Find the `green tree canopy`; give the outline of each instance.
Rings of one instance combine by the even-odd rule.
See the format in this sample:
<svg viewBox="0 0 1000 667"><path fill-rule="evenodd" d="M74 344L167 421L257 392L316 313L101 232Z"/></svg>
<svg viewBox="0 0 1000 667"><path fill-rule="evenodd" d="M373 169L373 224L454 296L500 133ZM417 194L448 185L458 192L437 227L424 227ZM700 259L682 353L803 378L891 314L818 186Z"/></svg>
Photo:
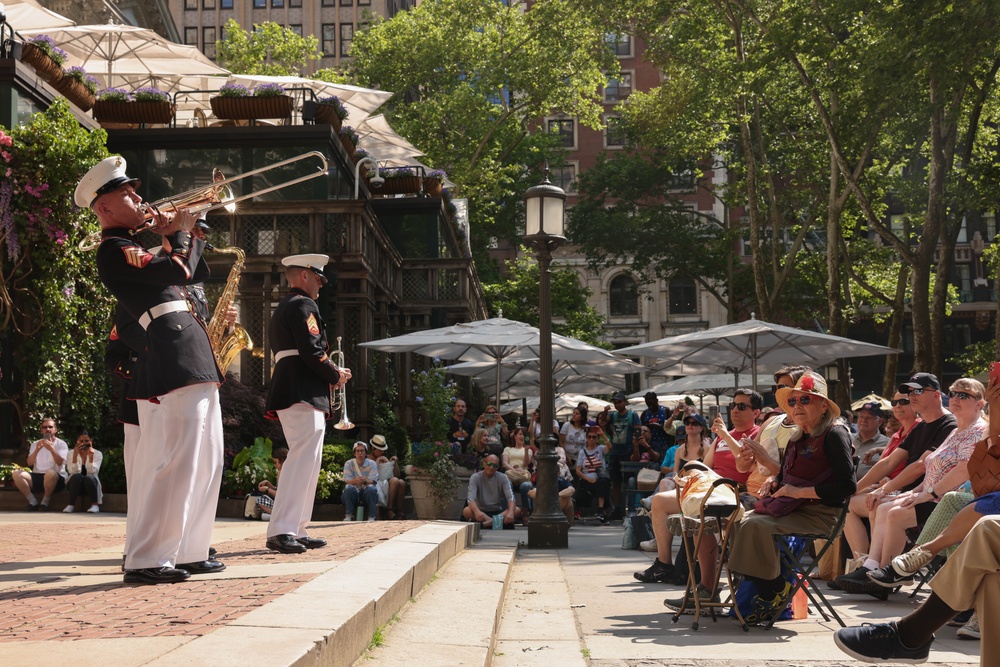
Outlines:
<svg viewBox="0 0 1000 667"><path fill-rule="evenodd" d="M313 35L301 36L289 29L270 21L254 25L251 32L246 31L233 19L229 19L223 29L224 38L216 43L218 63L236 74L279 76L300 75L308 62L322 58L317 38Z"/></svg>

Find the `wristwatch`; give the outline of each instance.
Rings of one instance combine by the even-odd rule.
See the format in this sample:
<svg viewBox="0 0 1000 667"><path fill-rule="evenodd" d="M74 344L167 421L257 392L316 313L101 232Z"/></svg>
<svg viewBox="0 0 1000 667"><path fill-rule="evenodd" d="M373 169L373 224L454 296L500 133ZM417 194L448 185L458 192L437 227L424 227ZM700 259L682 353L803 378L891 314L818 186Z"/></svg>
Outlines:
<svg viewBox="0 0 1000 667"><path fill-rule="evenodd" d="M939 500L939 497L934 490L933 487L931 487L927 489L927 491L935 500Z"/></svg>

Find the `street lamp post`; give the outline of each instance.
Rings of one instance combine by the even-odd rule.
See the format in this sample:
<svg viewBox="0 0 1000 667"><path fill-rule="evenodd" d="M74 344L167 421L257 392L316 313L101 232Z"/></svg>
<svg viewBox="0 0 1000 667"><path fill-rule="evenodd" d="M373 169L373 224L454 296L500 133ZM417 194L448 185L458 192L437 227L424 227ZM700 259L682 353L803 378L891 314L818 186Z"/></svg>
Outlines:
<svg viewBox="0 0 1000 667"><path fill-rule="evenodd" d="M534 510L528 522L528 548L568 548L568 523L559 506L557 455L555 451L556 439L551 430L554 416L554 386L552 374L550 267L553 251L565 242L564 227L565 191L549 182L546 168L545 178L542 183L531 188L525 193L526 219L525 243L534 249L539 266L539 345L540 391L539 412L541 431L539 451L536 458L536 493Z"/></svg>

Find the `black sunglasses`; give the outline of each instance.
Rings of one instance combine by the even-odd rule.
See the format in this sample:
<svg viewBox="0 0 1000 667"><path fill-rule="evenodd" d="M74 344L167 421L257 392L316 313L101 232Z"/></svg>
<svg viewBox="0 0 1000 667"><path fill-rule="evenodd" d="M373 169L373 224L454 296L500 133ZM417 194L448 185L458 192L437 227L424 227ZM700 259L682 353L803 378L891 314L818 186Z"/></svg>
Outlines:
<svg viewBox="0 0 1000 667"><path fill-rule="evenodd" d="M949 391L949 398L953 399L966 400L979 400L979 398L968 393L963 391Z"/></svg>
<svg viewBox="0 0 1000 667"><path fill-rule="evenodd" d="M911 401L907 398L902 398L900 399L894 399L890 401L891 406L895 407L897 405L909 405Z"/></svg>
<svg viewBox="0 0 1000 667"><path fill-rule="evenodd" d="M814 398L808 395L804 395L804 396L788 398L786 401L789 407L793 407L797 404L804 405L802 406L809 405Z"/></svg>
<svg viewBox="0 0 1000 667"><path fill-rule="evenodd" d="M752 405L749 403L742 403L733 402L732 405L734 409L741 411L749 410L752 409Z"/></svg>
<svg viewBox="0 0 1000 667"><path fill-rule="evenodd" d="M701 426L701 423L696 420L692 419L690 420L686 420L682 423L686 426L689 426L694 425ZM735 405L739 405L741 404L737 404Z"/></svg>

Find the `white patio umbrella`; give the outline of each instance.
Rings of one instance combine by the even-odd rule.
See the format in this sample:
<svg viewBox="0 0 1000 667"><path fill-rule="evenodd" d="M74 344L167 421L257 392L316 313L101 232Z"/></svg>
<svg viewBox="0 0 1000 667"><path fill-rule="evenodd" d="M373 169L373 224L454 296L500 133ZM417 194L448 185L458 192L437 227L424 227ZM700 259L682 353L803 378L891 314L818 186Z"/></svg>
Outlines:
<svg viewBox="0 0 1000 667"><path fill-rule="evenodd" d="M553 364L553 378L555 393L607 394L625 388L625 374L640 372L643 367L628 360L621 359L610 356L587 361L556 360ZM509 359L501 362L501 394L512 398L538 394L541 381L539 359ZM470 377L479 385L494 385L496 377L495 363L488 361L470 361L449 366L448 371L453 374Z"/></svg>
<svg viewBox="0 0 1000 667"><path fill-rule="evenodd" d="M677 368L678 373L705 372L750 373L752 387L756 388L759 366L802 364L818 367L842 358L896 354L900 351L883 346L812 331L768 323L752 318L747 321L681 335L616 350L616 354L632 356L637 355L657 359L654 370Z"/></svg>
<svg viewBox="0 0 1000 667"><path fill-rule="evenodd" d="M96 77L106 76L110 85L114 85L115 76L146 75L153 79L158 76L178 75L228 75L228 71L220 67L204 55L197 47L178 44L165 39L151 30L128 25L74 25L60 28L28 31L24 34L48 34L60 48L68 53L66 66L80 66Z"/></svg>
<svg viewBox="0 0 1000 667"><path fill-rule="evenodd" d="M34 0L4 0L2 4L5 8L2 12L6 14L7 23L18 32L68 26L74 25L75 22L44 7Z"/></svg>
<svg viewBox="0 0 1000 667"><path fill-rule="evenodd" d="M504 360L537 358L539 353L539 332L537 328L524 323L499 317L490 319L458 324L448 327L407 334L396 337L362 343L360 346L386 352L415 352L422 355L450 360L473 361L490 361L495 365L496 395L500 394L502 364ZM575 339L552 333L552 360L579 361L616 358L607 351Z"/></svg>
<svg viewBox="0 0 1000 667"><path fill-rule="evenodd" d="M861 408L864 404L871 402L875 402L879 404L884 411L890 411L892 408L890 401L883 397L874 393L869 393L869 394L851 404L851 409L855 411Z"/></svg>
<svg viewBox="0 0 1000 667"><path fill-rule="evenodd" d="M563 394L555 397L555 408L554 417L558 419L567 419L580 402L587 402L590 413L595 414L611 404L605 401L581 394ZM539 397L537 395L501 404L498 409L501 414L521 413L522 409L526 406L529 413L538 408L540 402Z"/></svg>

